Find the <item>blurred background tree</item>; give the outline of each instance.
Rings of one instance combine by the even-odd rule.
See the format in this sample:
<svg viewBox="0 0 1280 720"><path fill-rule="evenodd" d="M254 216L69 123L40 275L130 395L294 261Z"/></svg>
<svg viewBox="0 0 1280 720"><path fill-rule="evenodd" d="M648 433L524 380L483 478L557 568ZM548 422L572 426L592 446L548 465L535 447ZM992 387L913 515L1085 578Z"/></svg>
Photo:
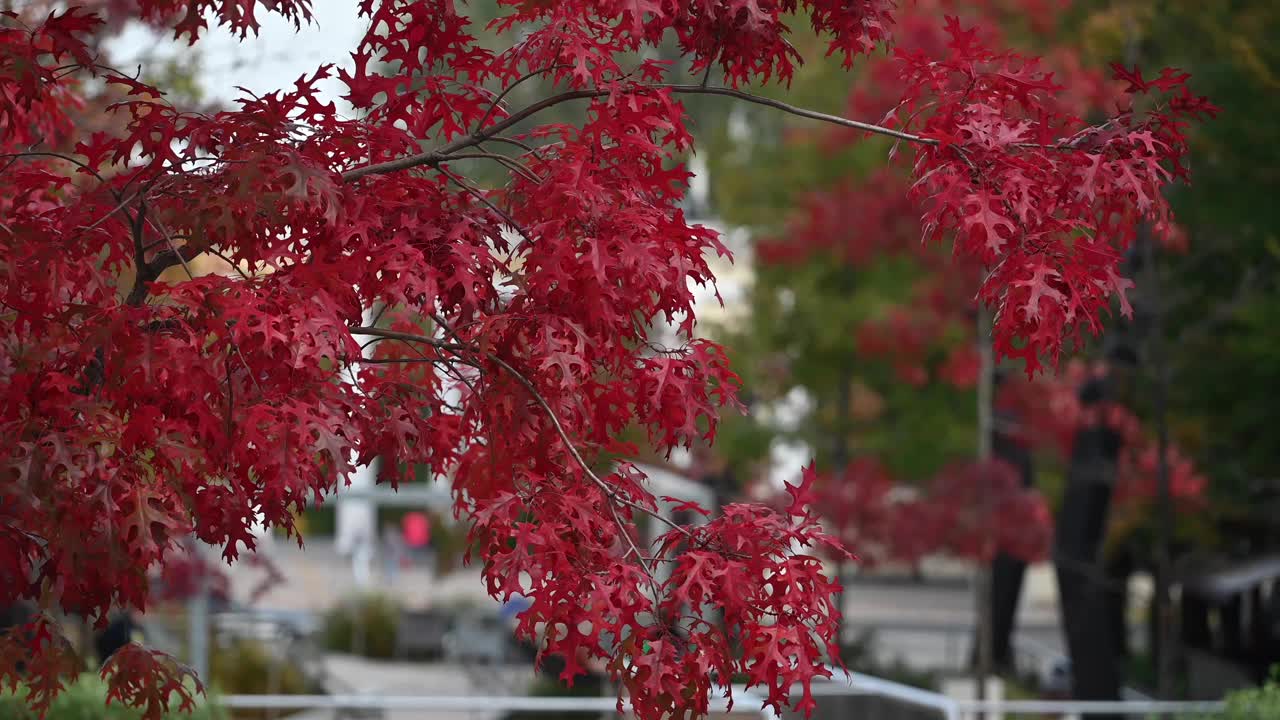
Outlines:
<svg viewBox="0 0 1280 720"><path fill-rule="evenodd" d="M1196 472L1209 479L1206 503L1172 521L1174 555L1222 563L1280 547L1280 534L1274 529L1280 449L1268 440L1279 414L1265 389L1280 386L1280 340L1270 330L1280 318L1275 272L1280 256L1275 190L1280 164L1276 117L1280 100L1280 5L1266 0L1227 0L1209 4L1162 0L995 0L967 3L918 2L921 14L955 13L1002 34L1007 45L1044 55L1082 111L1112 103L1104 80L1108 63L1140 63L1143 68L1177 67L1192 73L1192 87L1225 109L1220 117L1195 131L1193 163L1195 186L1178 188L1174 197L1185 244L1155 253L1158 283L1139 277L1139 289L1157 293L1158 323L1110 318L1101 339L1131 331L1138 340L1138 384L1125 402L1143 424L1137 436L1151 440L1162 421L1170 428L1171 444L1191 463L1172 468L1175 482ZM750 416L728 418L717 446L737 468L759 466L777 441L803 442L826 471L844 466L851 457L874 456L902 483L923 484L950 459L972 455L976 436L975 396L962 355L973 336L963 292L949 295L958 306L933 315L946 321L921 324L928 286L940 280L928 254L886 234L920 235L884 221L884 213L899 212L907 226L917 214L912 208L891 208L879 191L896 178L874 173L894 147L885 140L850 141L802 119L749 106L737 106L703 137L715 215L751 231L753 276L743 321L714 330L728 348L754 407ZM1130 459L1132 486L1107 515L1107 559L1119 582L1156 565L1159 519L1154 464ZM814 63L799 70L785 101L874 122L875 59L844 73L833 63ZM1067 456L1057 448L1041 448L1036 457L1037 484L1059 503ZM920 40L906 11L901 12L897 42ZM1077 349L1079 358L1102 358L1102 339ZM1155 400L1161 387L1168 393L1167 413L1161 421ZM783 100L782 90L752 89ZM1002 373L1015 378L1022 368L1006 367ZM1160 329L1159 343L1151 343L1151 327Z"/></svg>
<svg viewBox="0 0 1280 720"><path fill-rule="evenodd" d="M1070 26L1090 62L1113 60L1129 52L1144 64L1177 66L1191 73L1197 91L1209 96L1226 111L1197 130L1192 159L1196 184L1179 189L1174 197L1179 219L1186 232L1188 253L1161 257L1168 315L1165 325L1171 376L1170 410L1173 433L1212 478L1211 488L1219 510L1233 515L1248 510L1249 498L1275 477L1280 463L1280 447L1271 441L1278 413L1264 388L1280 387L1280 339L1272 330L1280 320L1280 290L1275 281L1280 256L1280 207L1273 199L1280 180L1280 132L1274 119L1280 111L1280 6L1266 0L1227 0L1211 3L1187 3L1164 0L1092 0L1075 4Z"/></svg>

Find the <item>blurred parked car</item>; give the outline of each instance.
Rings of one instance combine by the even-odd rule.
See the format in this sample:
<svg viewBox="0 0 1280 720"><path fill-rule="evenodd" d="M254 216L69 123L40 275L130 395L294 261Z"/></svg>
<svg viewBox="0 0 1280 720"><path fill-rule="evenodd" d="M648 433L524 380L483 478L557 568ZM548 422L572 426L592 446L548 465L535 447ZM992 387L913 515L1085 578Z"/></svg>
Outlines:
<svg viewBox="0 0 1280 720"><path fill-rule="evenodd" d="M471 664L506 664L516 659L520 654L513 637L510 625L498 614L470 612L457 616L452 626L445 634L443 640L445 659L452 662Z"/></svg>

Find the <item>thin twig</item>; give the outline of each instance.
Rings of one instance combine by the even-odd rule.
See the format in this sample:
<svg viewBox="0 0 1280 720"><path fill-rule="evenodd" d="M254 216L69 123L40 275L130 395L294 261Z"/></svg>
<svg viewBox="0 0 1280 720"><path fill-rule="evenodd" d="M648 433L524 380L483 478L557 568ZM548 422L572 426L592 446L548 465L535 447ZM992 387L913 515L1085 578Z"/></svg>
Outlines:
<svg viewBox="0 0 1280 720"><path fill-rule="evenodd" d="M502 142L510 144L523 149L538 158L538 149L520 140L504 136L494 136L487 139L486 142Z"/></svg>
<svg viewBox="0 0 1280 720"><path fill-rule="evenodd" d="M5 164L3 168L0 168L0 175L2 175L10 169L22 156L18 154L13 154L9 162ZM42 137L34 142L28 145L26 152L33 152L38 148L45 139Z"/></svg>
<svg viewBox="0 0 1280 720"><path fill-rule="evenodd" d="M370 326L376 326L386 311L390 307L390 303L383 302L380 306L374 316L370 321Z"/></svg>
<svg viewBox="0 0 1280 720"><path fill-rule="evenodd" d="M518 86L528 80L555 70L571 68L573 66L566 64L557 64L531 71L519 78L501 91L492 102L477 124L474 132L479 132L484 129L485 124L507 95Z"/></svg>
<svg viewBox="0 0 1280 720"><path fill-rule="evenodd" d="M75 158L64 154L47 151L27 151L15 153L0 153L0 157L7 157L16 159L27 157L49 157L63 160L71 163L91 174L103 184L106 185L107 181L95 170L86 163Z"/></svg>
<svg viewBox="0 0 1280 720"><path fill-rule="evenodd" d="M582 468L588 477L614 501L652 517L692 538L692 533L686 528L677 524L658 513L621 496L598 476L582 456L562 425L557 415L534 385L517 370L503 359L491 353L486 353L487 357L501 367L529 392L537 404L546 412L554 427L574 459Z"/></svg>
<svg viewBox="0 0 1280 720"><path fill-rule="evenodd" d="M620 533L625 539L630 549L623 557L624 561L628 554L634 554L647 577L654 594L655 600L660 596L655 576L651 567L628 531L628 527L617 512L616 503L609 502L609 509L617 527Z"/></svg>
<svg viewBox="0 0 1280 720"><path fill-rule="evenodd" d="M221 252L210 247L205 249L205 251L221 259L234 269L243 279L248 280L253 279L246 273L230 258Z"/></svg>
<svg viewBox="0 0 1280 720"><path fill-rule="evenodd" d="M453 359L442 357L422 357L418 358L392 358L380 359L370 358L362 359L359 364L377 365L400 364L433 363L431 364L449 364L456 361Z"/></svg>
<svg viewBox="0 0 1280 720"><path fill-rule="evenodd" d="M455 153L449 157L448 161L467 159L488 159L499 163L520 174L532 182L540 183L542 179L525 165L514 159L497 153L481 152Z"/></svg>
<svg viewBox="0 0 1280 720"><path fill-rule="evenodd" d="M654 518L689 537L693 537L692 533L686 528L666 518L659 513L621 496L597 475L581 454L563 426L557 414L538 390L522 373L494 353L486 352L482 354L503 369L526 390L545 413L572 457L590 479L614 501ZM471 350L440 316L433 313L432 318L443 329L462 345L464 350ZM415 336L432 344L439 344L434 339Z"/></svg>
<svg viewBox="0 0 1280 720"><path fill-rule="evenodd" d="M201 253L193 248L185 245L181 250L174 244L172 236L159 220L154 222L149 219L146 221L160 234L164 237L169 247L169 250L177 260L190 280L194 280L195 278L183 251ZM266 394L253 370L235 339L229 322L224 321L227 328L227 339L232 349L240 359L246 369L246 373L258 391L260 397L265 397ZM164 270L157 271L153 270L157 276ZM212 308L206 303L206 307Z"/></svg>
<svg viewBox="0 0 1280 720"><path fill-rule="evenodd" d="M456 351L472 351L472 348L464 344L452 344L440 341L427 336L367 326L359 326L348 329L353 334L370 336L404 341L411 343L420 343L430 345L438 348Z"/></svg>
<svg viewBox="0 0 1280 720"><path fill-rule="evenodd" d="M446 168L442 166L437 169L460 187L498 215L520 234L524 241L533 246L533 240L518 222L508 213L489 200L476 188L472 186Z"/></svg>

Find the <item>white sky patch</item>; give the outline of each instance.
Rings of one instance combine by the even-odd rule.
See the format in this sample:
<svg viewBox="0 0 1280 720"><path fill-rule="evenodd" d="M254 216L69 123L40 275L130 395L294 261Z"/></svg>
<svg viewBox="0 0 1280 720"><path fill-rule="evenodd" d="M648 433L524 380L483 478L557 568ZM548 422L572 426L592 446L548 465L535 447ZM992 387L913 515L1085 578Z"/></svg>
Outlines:
<svg viewBox="0 0 1280 720"><path fill-rule="evenodd" d="M357 16L358 0L319 0L313 4L314 19L297 31L291 22L258 6L260 26L258 37L251 36L242 41L226 28L210 28L192 48L185 41L175 41L170 33L159 33L135 23L109 44L109 51L121 72L129 72L139 64L180 57L196 51L201 57L200 83L210 100L228 103L243 95L236 87L241 86L257 94L290 89L300 76L311 76L320 65L330 63L349 68L353 65L350 55L365 32L368 21ZM346 87L333 77L318 84L322 102L336 102L341 113L350 114L351 108L339 99Z"/></svg>

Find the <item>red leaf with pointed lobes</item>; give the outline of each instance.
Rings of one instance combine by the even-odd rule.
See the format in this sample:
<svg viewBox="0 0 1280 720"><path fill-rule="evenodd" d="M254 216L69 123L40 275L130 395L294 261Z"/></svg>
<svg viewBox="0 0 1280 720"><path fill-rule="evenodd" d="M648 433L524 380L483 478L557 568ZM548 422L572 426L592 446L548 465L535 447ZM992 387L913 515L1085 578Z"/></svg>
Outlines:
<svg viewBox="0 0 1280 720"><path fill-rule="evenodd" d="M26 703L36 713L44 715L57 695L80 674L83 662L54 620L41 613L28 623L11 626L0 638L0 685L6 685L11 693L21 684L26 687ZM26 664L22 673L18 670L19 664Z"/></svg>
<svg viewBox="0 0 1280 720"><path fill-rule="evenodd" d="M659 499L672 504L671 513L694 512L705 517L709 517L711 513L694 501L689 501L669 496L663 496Z"/></svg>
<svg viewBox="0 0 1280 720"><path fill-rule="evenodd" d="M115 652L102 667L101 677L106 680L108 688L107 702L119 702L142 710L144 720L160 720L172 711L190 713L195 707L195 696L204 693L204 687L191 669L162 653L145 649L136 643L129 643Z"/></svg>

